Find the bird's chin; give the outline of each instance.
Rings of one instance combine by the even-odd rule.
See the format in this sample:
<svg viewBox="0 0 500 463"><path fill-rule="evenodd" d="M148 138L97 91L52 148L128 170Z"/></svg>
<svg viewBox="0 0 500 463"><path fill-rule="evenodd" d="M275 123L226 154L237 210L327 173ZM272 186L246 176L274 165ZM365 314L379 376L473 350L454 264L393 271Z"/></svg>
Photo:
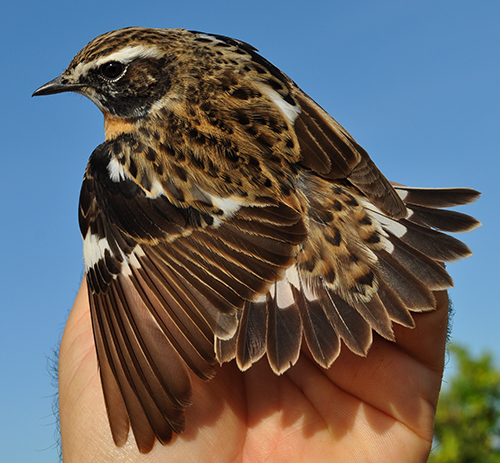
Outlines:
<svg viewBox="0 0 500 463"><path fill-rule="evenodd" d="M87 98L91 101L105 114L110 113L110 110L107 105L105 101L102 101L102 97L91 87L83 87L74 91Z"/></svg>

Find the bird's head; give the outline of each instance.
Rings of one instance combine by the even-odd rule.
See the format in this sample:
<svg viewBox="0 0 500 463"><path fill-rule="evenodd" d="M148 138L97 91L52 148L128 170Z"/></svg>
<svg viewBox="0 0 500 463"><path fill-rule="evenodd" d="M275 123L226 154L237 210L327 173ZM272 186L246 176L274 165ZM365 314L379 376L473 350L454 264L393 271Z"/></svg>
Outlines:
<svg viewBox="0 0 500 463"><path fill-rule="evenodd" d="M130 119L140 118L148 114L153 104L169 91L171 72L165 72L170 66L174 66L175 56L169 49L169 44L173 43L172 38L165 35L165 31L135 27L103 34L92 41L76 55L66 70L59 76L36 90L32 96L47 95L70 91L82 94L94 102L106 116Z"/></svg>

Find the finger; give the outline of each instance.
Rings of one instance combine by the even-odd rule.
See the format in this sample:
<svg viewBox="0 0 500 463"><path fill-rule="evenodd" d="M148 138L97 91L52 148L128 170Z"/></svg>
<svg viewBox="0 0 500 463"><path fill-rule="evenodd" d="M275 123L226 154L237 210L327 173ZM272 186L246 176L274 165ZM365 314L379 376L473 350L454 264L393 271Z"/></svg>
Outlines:
<svg viewBox="0 0 500 463"><path fill-rule="evenodd" d="M395 324L394 328L397 345L409 355L435 372L439 375L442 375L444 365L445 349L448 332L449 310L449 300L447 291L440 291L434 293L437 303L437 307L434 311L418 314L413 314L416 325L414 329L408 329Z"/></svg>

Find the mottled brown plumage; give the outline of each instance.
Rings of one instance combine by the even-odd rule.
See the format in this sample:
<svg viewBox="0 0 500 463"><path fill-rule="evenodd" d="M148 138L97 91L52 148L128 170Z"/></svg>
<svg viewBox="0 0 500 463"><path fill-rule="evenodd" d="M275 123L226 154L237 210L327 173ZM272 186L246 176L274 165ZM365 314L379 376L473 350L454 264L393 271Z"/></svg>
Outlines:
<svg viewBox="0 0 500 463"><path fill-rule="evenodd" d="M91 155L81 191L79 215L94 332L102 382L113 437L117 445L125 444L131 426L141 453L150 451L156 438L164 445L185 428L183 411L191 400L190 370L206 381L214 375L214 364L235 360L243 371L266 354L272 369L280 375L297 361L303 338L315 360L326 369L336 360L342 342L355 353L366 356L374 332L393 342L392 322L413 328L411 313L435 309L434 291L453 286L443 264L470 255L467 245L439 231L458 232L473 230L480 222L462 213L441 209L475 201L480 193L469 189L421 189L392 185L345 129L297 87L295 83L245 43L225 37L182 30L130 28L104 34L85 46L61 76L35 91L36 96L73 90L92 99L104 113L106 140Z"/></svg>

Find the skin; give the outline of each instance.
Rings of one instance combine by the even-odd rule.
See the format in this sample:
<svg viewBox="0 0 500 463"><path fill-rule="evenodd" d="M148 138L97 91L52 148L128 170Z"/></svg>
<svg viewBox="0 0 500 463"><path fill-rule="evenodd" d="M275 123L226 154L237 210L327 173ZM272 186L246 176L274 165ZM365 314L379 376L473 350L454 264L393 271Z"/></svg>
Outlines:
<svg viewBox="0 0 500 463"><path fill-rule="evenodd" d="M138 452L131 432L127 443L122 449L115 446L111 437L104 404L92 332L86 286L83 282L66 326L61 344L59 367L59 390L62 445L64 462L127 462L304 462L386 462L391 461L426 462L432 443L434 419L443 371L448 319L448 297L446 292L437 292L438 310L414 315L416 326L413 330L394 325L397 344L389 342L376 335L367 358L356 356L343 346L342 353L329 370L324 370L312 361L305 349L296 365L280 377L274 375L264 358L243 374L233 362L221 366L213 380L205 383L193 376L193 405L186 410L186 431L166 447L156 443L150 454L142 455Z"/></svg>

